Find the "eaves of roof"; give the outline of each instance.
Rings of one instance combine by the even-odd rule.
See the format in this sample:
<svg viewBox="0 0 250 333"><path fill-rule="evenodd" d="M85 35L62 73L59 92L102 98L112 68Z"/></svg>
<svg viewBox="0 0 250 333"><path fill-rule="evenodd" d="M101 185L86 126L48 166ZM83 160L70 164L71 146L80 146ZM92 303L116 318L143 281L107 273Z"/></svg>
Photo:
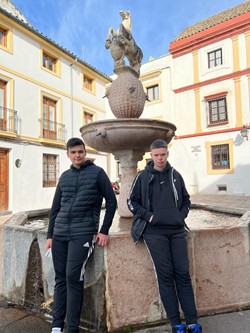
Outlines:
<svg viewBox="0 0 250 333"><path fill-rule="evenodd" d="M229 9L219 14L217 14L186 29L172 42L170 44L170 52L174 58L194 51L200 48L233 36L242 33L246 32L250 30L250 1L237 6Z"/></svg>
<svg viewBox="0 0 250 333"><path fill-rule="evenodd" d="M232 19L245 13L250 12L250 1L248 0L243 3L228 9L224 11L214 15L191 26L188 27L181 32L171 43L188 37L191 35L197 34L199 32L203 31L212 27L219 24Z"/></svg>
<svg viewBox="0 0 250 333"><path fill-rule="evenodd" d="M78 62L96 73L107 80L111 82L112 80L110 77L85 61L80 58L72 53L72 52L61 46L51 39L43 34L44 33L40 32L31 25L25 22L16 16L0 7L0 13L8 17L14 21L18 24L34 34L49 43L74 60L77 59Z"/></svg>

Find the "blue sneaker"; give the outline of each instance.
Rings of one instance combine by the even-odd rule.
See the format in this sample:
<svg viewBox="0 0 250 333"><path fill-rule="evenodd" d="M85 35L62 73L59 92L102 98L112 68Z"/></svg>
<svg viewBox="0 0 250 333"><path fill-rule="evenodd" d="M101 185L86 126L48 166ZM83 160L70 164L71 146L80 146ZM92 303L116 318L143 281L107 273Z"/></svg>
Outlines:
<svg viewBox="0 0 250 333"><path fill-rule="evenodd" d="M201 325L197 324L193 325L192 326L187 328L187 332L190 333L202 333L202 329Z"/></svg>
<svg viewBox="0 0 250 333"><path fill-rule="evenodd" d="M172 327L172 333L184 333L188 332L186 330L187 328L185 324L179 324L181 325L176 325Z"/></svg>

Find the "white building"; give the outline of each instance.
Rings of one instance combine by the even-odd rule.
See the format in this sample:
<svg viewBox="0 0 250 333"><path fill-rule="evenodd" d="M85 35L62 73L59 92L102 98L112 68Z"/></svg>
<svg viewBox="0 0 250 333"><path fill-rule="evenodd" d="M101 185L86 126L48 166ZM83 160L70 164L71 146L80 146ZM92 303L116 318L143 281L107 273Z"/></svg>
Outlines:
<svg viewBox="0 0 250 333"><path fill-rule="evenodd" d="M174 123L178 126L177 136L173 149L176 168L183 172L191 193L196 192L214 194L221 192L231 194L243 194L250 195L250 179L248 175L250 171L250 142L240 134L244 125L246 132L250 127L250 30L250 1L245 2L211 17L184 30L170 45L170 52L172 57L173 67L172 87L175 95L174 114Z"/></svg>
<svg viewBox="0 0 250 333"><path fill-rule="evenodd" d="M46 208L50 207L58 178L63 171L69 167L71 161L66 157L65 142L72 136L81 137L79 130L81 126L89 121L106 119L106 101L102 98L105 93L105 86L110 80L109 78L97 70L58 45L54 42L34 29L18 10L10 1L1 0L0 13L0 156L0 212L14 212ZM93 159L107 171L107 156L87 147L88 157Z"/></svg>
<svg viewBox="0 0 250 333"><path fill-rule="evenodd" d="M141 66L141 80L152 102L147 102L142 117L158 119L173 122L177 127L176 136L170 145L170 163L183 174L190 193L216 194L221 193L250 195L250 180L248 176L250 172L250 142L240 134L243 128L248 135L250 120L250 11L250 0L185 29L170 45L170 54L154 59ZM146 161L151 156L146 153L144 161L138 163L139 170L144 168Z"/></svg>

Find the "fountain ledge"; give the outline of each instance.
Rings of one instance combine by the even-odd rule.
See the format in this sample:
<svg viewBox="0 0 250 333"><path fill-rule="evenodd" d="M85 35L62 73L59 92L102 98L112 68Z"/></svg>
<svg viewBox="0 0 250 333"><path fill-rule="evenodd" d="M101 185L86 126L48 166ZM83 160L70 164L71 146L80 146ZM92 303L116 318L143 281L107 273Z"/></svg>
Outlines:
<svg viewBox="0 0 250 333"><path fill-rule="evenodd" d="M105 249L97 247L87 266L85 284L85 300L84 304L88 304L88 308L84 307L81 317L81 325L96 332L115 332L126 326L135 326L156 325L167 320L159 296L154 271L146 249L142 242L137 245L133 244L130 234L131 218L120 218L118 231L111 231L109 244ZM250 267L249 263L250 253L249 235L250 211L241 216L240 225L228 228L224 227L194 228L188 237L188 243L190 259L190 268L199 315L206 315L250 307L250 292L249 285ZM13 216L1 229L1 244L4 244L2 251L2 269L0 275L0 296L16 304L27 304L37 301L26 291L33 286L32 294L36 294L35 287L41 295L37 298L41 303L36 305L39 309L50 313L52 304L54 281L54 272L51 259L45 256L46 229L38 228L34 230L21 224L31 213L24 212ZM40 275L32 282L31 266L34 252L41 266L36 268ZM41 277L41 284L37 283Z"/></svg>

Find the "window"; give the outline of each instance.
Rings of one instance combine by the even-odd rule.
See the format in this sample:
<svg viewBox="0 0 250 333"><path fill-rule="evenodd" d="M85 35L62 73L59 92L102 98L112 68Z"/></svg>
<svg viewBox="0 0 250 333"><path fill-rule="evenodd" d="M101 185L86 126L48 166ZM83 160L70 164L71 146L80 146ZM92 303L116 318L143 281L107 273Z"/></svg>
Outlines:
<svg viewBox="0 0 250 333"><path fill-rule="evenodd" d="M56 104L57 102L53 100L46 97L43 97L43 137L49 139L56 139L57 135L56 128L57 125L56 120Z"/></svg>
<svg viewBox="0 0 250 333"><path fill-rule="evenodd" d="M0 27L0 45L4 47L7 47L7 35L8 31L2 27Z"/></svg>
<svg viewBox="0 0 250 333"><path fill-rule="evenodd" d="M93 114L92 114L88 112L85 112L84 110L84 124L92 123L93 121Z"/></svg>
<svg viewBox="0 0 250 333"><path fill-rule="evenodd" d="M59 158L58 155L43 154L43 187L55 187L56 185L58 174L59 174L58 169L58 162Z"/></svg>
<svg viewBox="0 0 250 333"><path fill-rule="evenodd" d="M147 91L148 99L151 101L160 99L159 98L159 86L157 85L155 85L147 88Z"/></svg>
<svg viewBox="0 0 250 333"><path fill-rule="evenodd" d="M43 67L47 69L56 73L57 71L57 62L59 60L54 57L50 55L45 52L43 52Z"/></svg>
<svg viewBox="0 0 250 333"><path fill-rule="evenodd" d="M212 145L211 148L211 156L212 168L213 170L222 169L230 169L229 147L229 145L227 144L223 144L221 145Z"/></svg>
<svg viewBox="0 0 250 333"><path fill-rule="evenodd" d="M205 146L206 148L207 169L207 173L210 175L217 174L233 174L234 172L234 140L235 139L231 138L230 139L221 141L213 142L206 142Z"/></svg>
<svg viewBox="0 0 250 333"><path fill-rule="evenodd" d="M6 130L6 120L7 116L6 101L6 82L1 80L0 81L0 130Z"/></svg>
<svg viewBox="0 0 250 333"><path fill-rule="evenodd" d="M222 65L222 49L219 49L208 53L208 68L212 68L217 66Z"/></svg>
<svg viewBox="0 0 250 333"><path fill-rule="evenodd" d="M226 101L226 97L222 97L220 98L209 100L207 101L208 105L208 125L215 125L228 122L227 105Z"/></svg>
<svg viewBox="0 0 250 333"><path fill-rule="evenodd" d="M83 87L88 90L93 92L94 88L94 80L88 76L84 74L83 77Z"/></svg>

